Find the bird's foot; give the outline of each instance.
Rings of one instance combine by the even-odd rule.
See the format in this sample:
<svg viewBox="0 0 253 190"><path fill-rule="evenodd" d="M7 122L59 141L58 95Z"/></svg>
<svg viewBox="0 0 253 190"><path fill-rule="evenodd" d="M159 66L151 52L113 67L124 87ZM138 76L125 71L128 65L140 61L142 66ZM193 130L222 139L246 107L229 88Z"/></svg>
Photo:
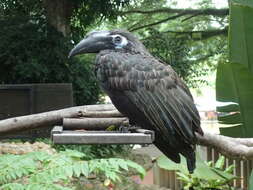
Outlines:
<svg viewBox="0 0 253 190"><path fill-rule="evenodd" d="M125 125L119 127L119 131L123 132L124 133L136 131L138 129L140 129L140 127L136 125L124 126Z"/></svg>

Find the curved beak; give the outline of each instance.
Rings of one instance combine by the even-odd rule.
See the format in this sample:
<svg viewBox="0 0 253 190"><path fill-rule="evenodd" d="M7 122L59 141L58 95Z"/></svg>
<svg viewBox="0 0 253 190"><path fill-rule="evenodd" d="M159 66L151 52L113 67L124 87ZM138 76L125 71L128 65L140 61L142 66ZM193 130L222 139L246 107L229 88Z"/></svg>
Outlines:
<svg viewBox="0 0 253 190"><path fill-rule="evenodd" d="M78 43L70 52L68 56L69 58L76 55L80 54L91 53L97 53L102 50L112 48L112 37L110 37L108 32L106 31L103 31L99 32L94 32L87 36L89 37L85 38Z"/></svg>

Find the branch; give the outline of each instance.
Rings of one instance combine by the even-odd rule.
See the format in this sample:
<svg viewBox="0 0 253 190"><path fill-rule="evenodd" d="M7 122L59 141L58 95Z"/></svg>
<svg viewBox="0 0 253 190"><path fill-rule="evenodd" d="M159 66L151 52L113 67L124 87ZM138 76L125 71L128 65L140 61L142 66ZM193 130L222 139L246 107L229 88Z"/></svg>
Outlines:
<svg viewBox="0 0 253 190"><path fill-rule="evenodd" d="M202 62L206 60L215 55L215 53L213 52L210 53L205 55L198 58L194 60L189 61L192 63L192 64Z"/></svg>
<svg viewBox="0 0 253 190"><path fill-rule="evenodd" d="M226 28L219 30L214 30L198 31L176 31L168 30L162 33L173 33L181 35L179 34L185 34L190 36L192 38L190 39L199 40L207 39L209 38L220 35L226 35L227 37L228 33L228 29L226 26Z"/></svg>
<svg viewBox="0 0 253 190"><path fill-rule="evenodd" d="M180 9L166 8L162 8L160 9L156 9L144 11L145 10L135 10L123 11L119 12L120 15L135 14L154 14L167 13L171 14L172 13L177 13L187 15L209 15L221 17L227 16L229 13L229 9L226 8L222 9L215 9L211 8L205 9Z"/></svg>
<svg viewBox="0 0 253 190"><path fill-rule="evenodd" d="M201 145L215 148L217 150L221 153L229 157L229 158L240 159L252 159L253 157L253 138L235 138L218 135L207 133L205 133L204 136L197 134L198 144Z"/></svg>
<svg viewBox="0 0 253 190"><path fill-rule="evenodd" d="M53 111L36 114L29 115L11 118L3 120L0 121L0 134L9 133L23 130L36 128L45 126L60 125L62 124L63 118L68 118L87 117L91 117L91 113L92 114L96 117L104 115L103 117L109 117L112 113L111 117L117 116L121 115L115 108L113 105L109 104L104 104L106 105L93 105L81 106L69 108ZM99 112L101 113L96 113Z"/></svg>
<svg viewBox="0 0 253 190"><path fill-rule="evenodd" d="M105 130L110 126L116 126L118 127L125 124L126 125L128 125L128 118L124 117L117 118L113 118L107 117L109 118L79 118L81 119L65 118L63 119L63 123L64 129L70 129L74 130L78 129L93 130Z"/></svg>
<svg viewBox="0 0 253 190"><path fill-rule="evenodd" d="M199 41L197 40L203 40L216 36L222 35L227 36L228 34L228 29L226 26L226 28L218 30L195 31L175 31L169 30L162 32L159 33L155 35L149 36L145 38L141 39L141 41L143 41L147 40L152 39L152 38L160 35L160 33L173 33L177 35L186 35L191 36L189 37L193 40Z"/></svg>
<svg viewBox="0 0 253 190"><path fill-rule="evenodd" d="M137 30L156 25L166 22L169 20L171 20L187 15L191 15L183 20L184 21L185 21L196 16L203 15L207 16L208 15L216 16L221 17L227 16L229 13L229 9L210 9L212 8L206 9L177 9L167 8L163 8L161 9L157 9L145 11L141 10L137 10L123 11L118 13L121 15L132 14L136 13L141 14L157 14L162 13L177 14L169 17L156 22L144 25L137 27L130 27L128 30L132 32Z"/></svg>
<svg viewBox="0 0 253 190"><path fill-rule="evenodd" d="M213 36L222 35L227 35L228 33L228 27L224 27L226 28L219 30L215 30L197 31L173 31L169 30L164 32L165 33L171 33L184 34L188 34L192 36L194 35L192 34L198 34L198 33L202 35L202 39L206 39ZM161 24L170 20L171 20L184 16L183 12L182 14L178 14L174 16L171 16L165 19L163 19L159 21L152 23L136 27L132 26L129 28L127 29L131 32L145 28L160 24Z"/></svg>
<svg viewBox="0 0 253 190"><path fill-rule="evenodd" d="M184 15L183 13L179 14L178 14L174 16L169 16L168 18L164 19L161 20L156 22L145 25L144 25L137 27L133 28L131 26L128 30L131 32L144 28L149 27L163 23L169 21L167 20L172 20L180 17Z"/></svg>

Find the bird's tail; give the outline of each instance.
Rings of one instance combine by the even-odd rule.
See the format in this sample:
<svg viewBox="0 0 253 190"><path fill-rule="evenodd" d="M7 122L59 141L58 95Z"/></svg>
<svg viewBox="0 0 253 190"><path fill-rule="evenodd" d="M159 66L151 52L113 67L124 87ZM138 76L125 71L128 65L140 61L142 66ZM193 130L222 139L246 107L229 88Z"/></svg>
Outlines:
<svg viewBox="0 0 253 190"><path fill-rule="evenodd" d="M191 149L192 150L188 149L181 152L182 153L185 158L186 156L187 167L190 174L192 174L193 173L195 168L196 168L196 158L195 151Z"/></svg>
<svg viewBox="0 0 253 190"><path fill-rule="evenodd" d="M195 165L196 159L195 152L195 148L191 146L186 148L181 149L179 148L177 149L170 147L167 145L159 141L156 141L155 144L159 150L161 150L166 156L172 160L177 163L180 163L180 158L179 153L183 155L186 159L188 171L192 174L193 173L195 168L196 168L196 163ZM178 151L179 149L179 152Z"/></svg>

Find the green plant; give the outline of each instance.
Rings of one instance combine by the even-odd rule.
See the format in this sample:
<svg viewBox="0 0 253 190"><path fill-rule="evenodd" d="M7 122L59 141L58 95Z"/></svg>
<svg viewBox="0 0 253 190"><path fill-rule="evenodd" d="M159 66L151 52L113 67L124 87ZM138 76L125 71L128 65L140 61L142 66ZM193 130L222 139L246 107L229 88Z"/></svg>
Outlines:
<svg viewBox="0 0 253 190"><path fill-rule="evenodd" d="M253 137L253 130L252 126L253 122L253 103L252 99L253 93L253 84L252 86L253 78L253 57L251 53L249 53L253 47L253 39L252 30L253 24L251 20L253 16L253 2L248 0L243 1L237 0L232 0L230 3L230 15L229 44L229 62L220 62L217 70L216 91L216 96L218 101L226 103L226 106L217 107L217 111L222 112L219 115L218 119L221 124L224 124L224 128L220 128L221 134L234 137Z"/></svg>
<svg viewBox="0 0 253 190"><path fill-rule="evenodd" d="M234 189L228 184L234 179L230 177L230 174L232 174L234 166L232 165L227 168L224 170L223 170L225 158L222 156L215 162L217 163L213 163L212 161L207 164L208 166L212 168L213 166L214 171L219 175L220 175L222 171L223 175L223 179L211 179L207 180L202 178L195 177L190 175L188 175L182 172L177 172L177 174L179 177L179 179L183 181L185 185L184 187L185 189L189 189L191 186L194 190L213 189L219 190L228 189ZM226 176L226 174L229 174L229 176Z"/></svg>
<svg viewBox="0 0 253 190"><path fill-rule="evenodd" d="M198 155L197 154L196 167L196 168L193 174L189 174L187 170L186 163L185 159L181 156L182 163L181 164L177 164L169 160L165 157L160 157L157 161L159 167L164 169L171 170L176 170L177 172L178 177L184 184L184 189L186 190L190 189L199 190L211 190L209 189L218 190L223 190L225 189L230 190L234 189L229 185L231 181L236 178L235 176L231 174L233 170L234 166L232 165L225 169L223 169L224 167L225 159L222 155L215 163L211 162L207 163L200 159Z"/></svg>
<svg viewBox="0 0 253 190"><path fill-rule="evenodd" d="M73 189L70 184L72 180L83 176L87 178L92 175L94 175L102 181L109 180L113 182L119 182L121 177L124 173L121 171L126 171L130 168L134 168L142 177L145 175L145 170L139 165L132 161L116 158L85 160L82 159L86 154L71 150L67 150L51 155L44 152L34 152L23 155L2 155L0 158L0 189L3 190L35 190L39 189L62 190L68 190Z"/></svg>
<svg viewBox="0 0 253 190"><path fill-rule="evenodd" d="M64 36L48 23L45 14L41 1L35 1L33 2L29 0L23 1L18 1L14 3L6 0L0 3L0 24L2 27L0 31L0 47L1 51L0 56L0 83L5 84L43 83L72 83L74 99L77 105L88 104L93 104L99 101L100 90L95 79L93 72L93 57L89 56L85 61L80 58L70 59L67 58L69 52L73 45L71 42L72 38L68 36ZM74 36L77 38L81 36Z"/></svg>
<svg viewBox="0 0 253 190"><path fill-rule="evenodd" d="M249 180L249 189L253 189L253 171L251 171L251 174Z"/></svg>
<svg viewBox="0 0 253 190"><path fill-rule="evenodd" d="M132 30L141 40L150 52L155 56L161 59L165 63L172 65L176 71L186 82L190 87L199 88L199 86L211 82L203 78L216 70L218 60L227 58L227 36L226 32L228 23L226 15L218 18L217 15L207 15L203 16L199 15L192 16L186 15L181 17L180 14L176 14L171 12L166 12L160 11L161 9L168 10L178 7L176 0L168 1L164 0L148 1L136 1L139 3L132 3L128 6L123 7L123 11L126 14L121 15L117 22L105 24L105 28L125 28L131 31ZM212 1L203 0L196 3L192 2L195 9L203 10L208 9L216 9ZM218 24L214 26L213 21L216 20ZM219 33L213 31L220 31L220 29L225 32Z"/></svg>
<svg viewBox="0 0 253 190"><path fill-rule="evenodd" d="M35 140L38 141L43 142L47 144L48 144L58 152L67 150L69 149L78 151L85 154L84 158L86 160L101 158L121 157L127 156L132 149L132 145L61 145L53 144L51 140L47 138L39 138ZM13 142L13 141L14 140L10 141Z"/></svg>
<svg viewBox="0 0 253 190"><path fill-rule="evenodd" d="M120 155L124 155L123 156L128 154L132 148L130 145L53 145L53 149L54 148L58 151L62 151L68 149L76 150L85 154L86 158L87 159L102 158L106 158L115 157Z"/></svg>
<svg viewBox="0 0 253 190"><path fill-rule="evenodd" d="M37 18L32 22L28 21L32 18L23 17L4 19L0 18L0 23L3 27L0 32L0 38L1 42L0 47L3 51L0 55L1 68L0 79L1 84L12 84L35 83L72 83L73 87L75 102L77 105L86 104L93 104L98 102L100 91L93 74L93 70L92 63L93 57L89 57L85 61L79 58L67 60L67 57L69 50L73 46L70 42L70 38L62 36L61 34L45 23L45 20L38 20L40 24L36 24L33 22L37 22ZM3 71L9 71L8 75Z"/></svg>

